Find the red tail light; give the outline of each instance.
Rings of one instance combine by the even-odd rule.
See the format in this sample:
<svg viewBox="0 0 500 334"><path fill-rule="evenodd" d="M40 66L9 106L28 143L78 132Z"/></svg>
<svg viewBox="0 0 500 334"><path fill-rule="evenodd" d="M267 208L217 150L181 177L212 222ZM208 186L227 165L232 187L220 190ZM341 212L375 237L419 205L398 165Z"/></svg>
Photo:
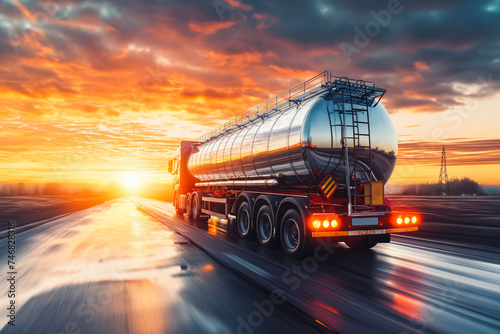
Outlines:
<svg viewBox="0 0 500 334"><path fill-rule="evenodd" d="M315 231L327 231L336 229L340 227L340 220L338 216L330 214L315 214L311 216L311 217L309 225L312 230Z"/></svg>
<svg viewBox="0 0 500 334"><path fill-rule="evenodd" d="M416 225L420 222L420 218L416 215L406 214L400 214L394 217L396 217L397 218L393 218L393 224L397 226L410 225Z"/></svg>

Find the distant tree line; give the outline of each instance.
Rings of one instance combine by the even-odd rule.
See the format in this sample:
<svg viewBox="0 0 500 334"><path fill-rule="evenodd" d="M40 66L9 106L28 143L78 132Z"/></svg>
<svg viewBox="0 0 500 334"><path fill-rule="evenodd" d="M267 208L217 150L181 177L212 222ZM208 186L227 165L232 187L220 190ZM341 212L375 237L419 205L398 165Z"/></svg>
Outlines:
<svg viewBox="0 0 500 334"><path fill-rule="evenodd" d="M51 182L43 184L31 183L27 184L23 182L17 183L8 183L0 184L0 196L26 196L49 195L62 195L75 194L88 195L101 194L102 190L92 185L66 185L59 183Z"/></svg>
<svg viewBox="0 0 500 334"><path fill-rule="evenodd" d="M402 195L431 196L439 196L446 195L450 196L475 195L485 195L485 193L481 186L475 181L467 177L460 179L458 178L452 179L446 184L439 185L438 183L424 183L408 185L404 187L400 193Z"/></svg>

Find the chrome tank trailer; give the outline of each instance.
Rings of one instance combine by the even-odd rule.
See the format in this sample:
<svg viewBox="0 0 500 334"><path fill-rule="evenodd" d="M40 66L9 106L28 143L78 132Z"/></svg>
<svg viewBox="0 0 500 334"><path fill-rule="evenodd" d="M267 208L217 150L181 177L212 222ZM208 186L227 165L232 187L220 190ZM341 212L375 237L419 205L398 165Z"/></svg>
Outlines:
<svg viewBox="0 0 500 334"><path fill-rule="evenodd" d="M188 168L193 177L203 182L229 180L278 179L281 185L297 187L311 187L317 185L327 173L331 172L340 185L345 185L345 154L342 143L343 104L326 95L320 95L273 115L265 115L253 121L234 128L195 146L188 162ZM387 182L395 168L397 153L397 139L395 127L387 111L379 102L375 107L369 107L369 119L371 146L372 179ZM353 160L352 142L347 141L348 160ZM355 177L363 182L371 180L369 175L360 175L359 170ZM366 121L367 113L358 113L358 121ZM357 157L357 164L369 164L369 160ZM345 124L353 124L352 116L346 115ZM348 173L352 173L354 167L351 161ZM346 104L343 108L351 108Z"/></svg>

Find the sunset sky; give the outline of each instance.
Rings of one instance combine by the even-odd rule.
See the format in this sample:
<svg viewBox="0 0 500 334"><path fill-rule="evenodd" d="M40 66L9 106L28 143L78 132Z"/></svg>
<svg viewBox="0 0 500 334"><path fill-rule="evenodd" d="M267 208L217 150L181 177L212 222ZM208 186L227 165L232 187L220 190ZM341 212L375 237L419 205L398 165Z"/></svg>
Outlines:
<svg viewBox="0 0 500 334"><path fill-rule="evenodd" d="M483 184L500 184L500 0L476 1L431 0L371 1L200 0L144 1L0 0L0 182L84 182L103 183L119 181L132 173L145 181L168 182L167 159L182 139L193 139L215 126L325 70L338 75L369 80L388 90L382 101L394 120L399 138L398 166L390 182L394 183L437 182L442 145L447 146L449 178L469 176Z"/></svg>

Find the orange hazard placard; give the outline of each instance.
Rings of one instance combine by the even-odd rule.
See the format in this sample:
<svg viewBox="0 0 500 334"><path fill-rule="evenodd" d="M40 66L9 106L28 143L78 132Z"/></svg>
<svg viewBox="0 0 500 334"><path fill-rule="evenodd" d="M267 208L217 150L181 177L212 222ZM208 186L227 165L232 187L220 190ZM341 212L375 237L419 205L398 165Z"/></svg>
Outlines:
<svg viewBox="0 0 500 334"><path fill-rule="evenodd" d="M338 185L333 177L331 173L328 173L320 183L319 186L321 190L326 197L328 199L332 198L331 197L337 189Z"/></svg>

